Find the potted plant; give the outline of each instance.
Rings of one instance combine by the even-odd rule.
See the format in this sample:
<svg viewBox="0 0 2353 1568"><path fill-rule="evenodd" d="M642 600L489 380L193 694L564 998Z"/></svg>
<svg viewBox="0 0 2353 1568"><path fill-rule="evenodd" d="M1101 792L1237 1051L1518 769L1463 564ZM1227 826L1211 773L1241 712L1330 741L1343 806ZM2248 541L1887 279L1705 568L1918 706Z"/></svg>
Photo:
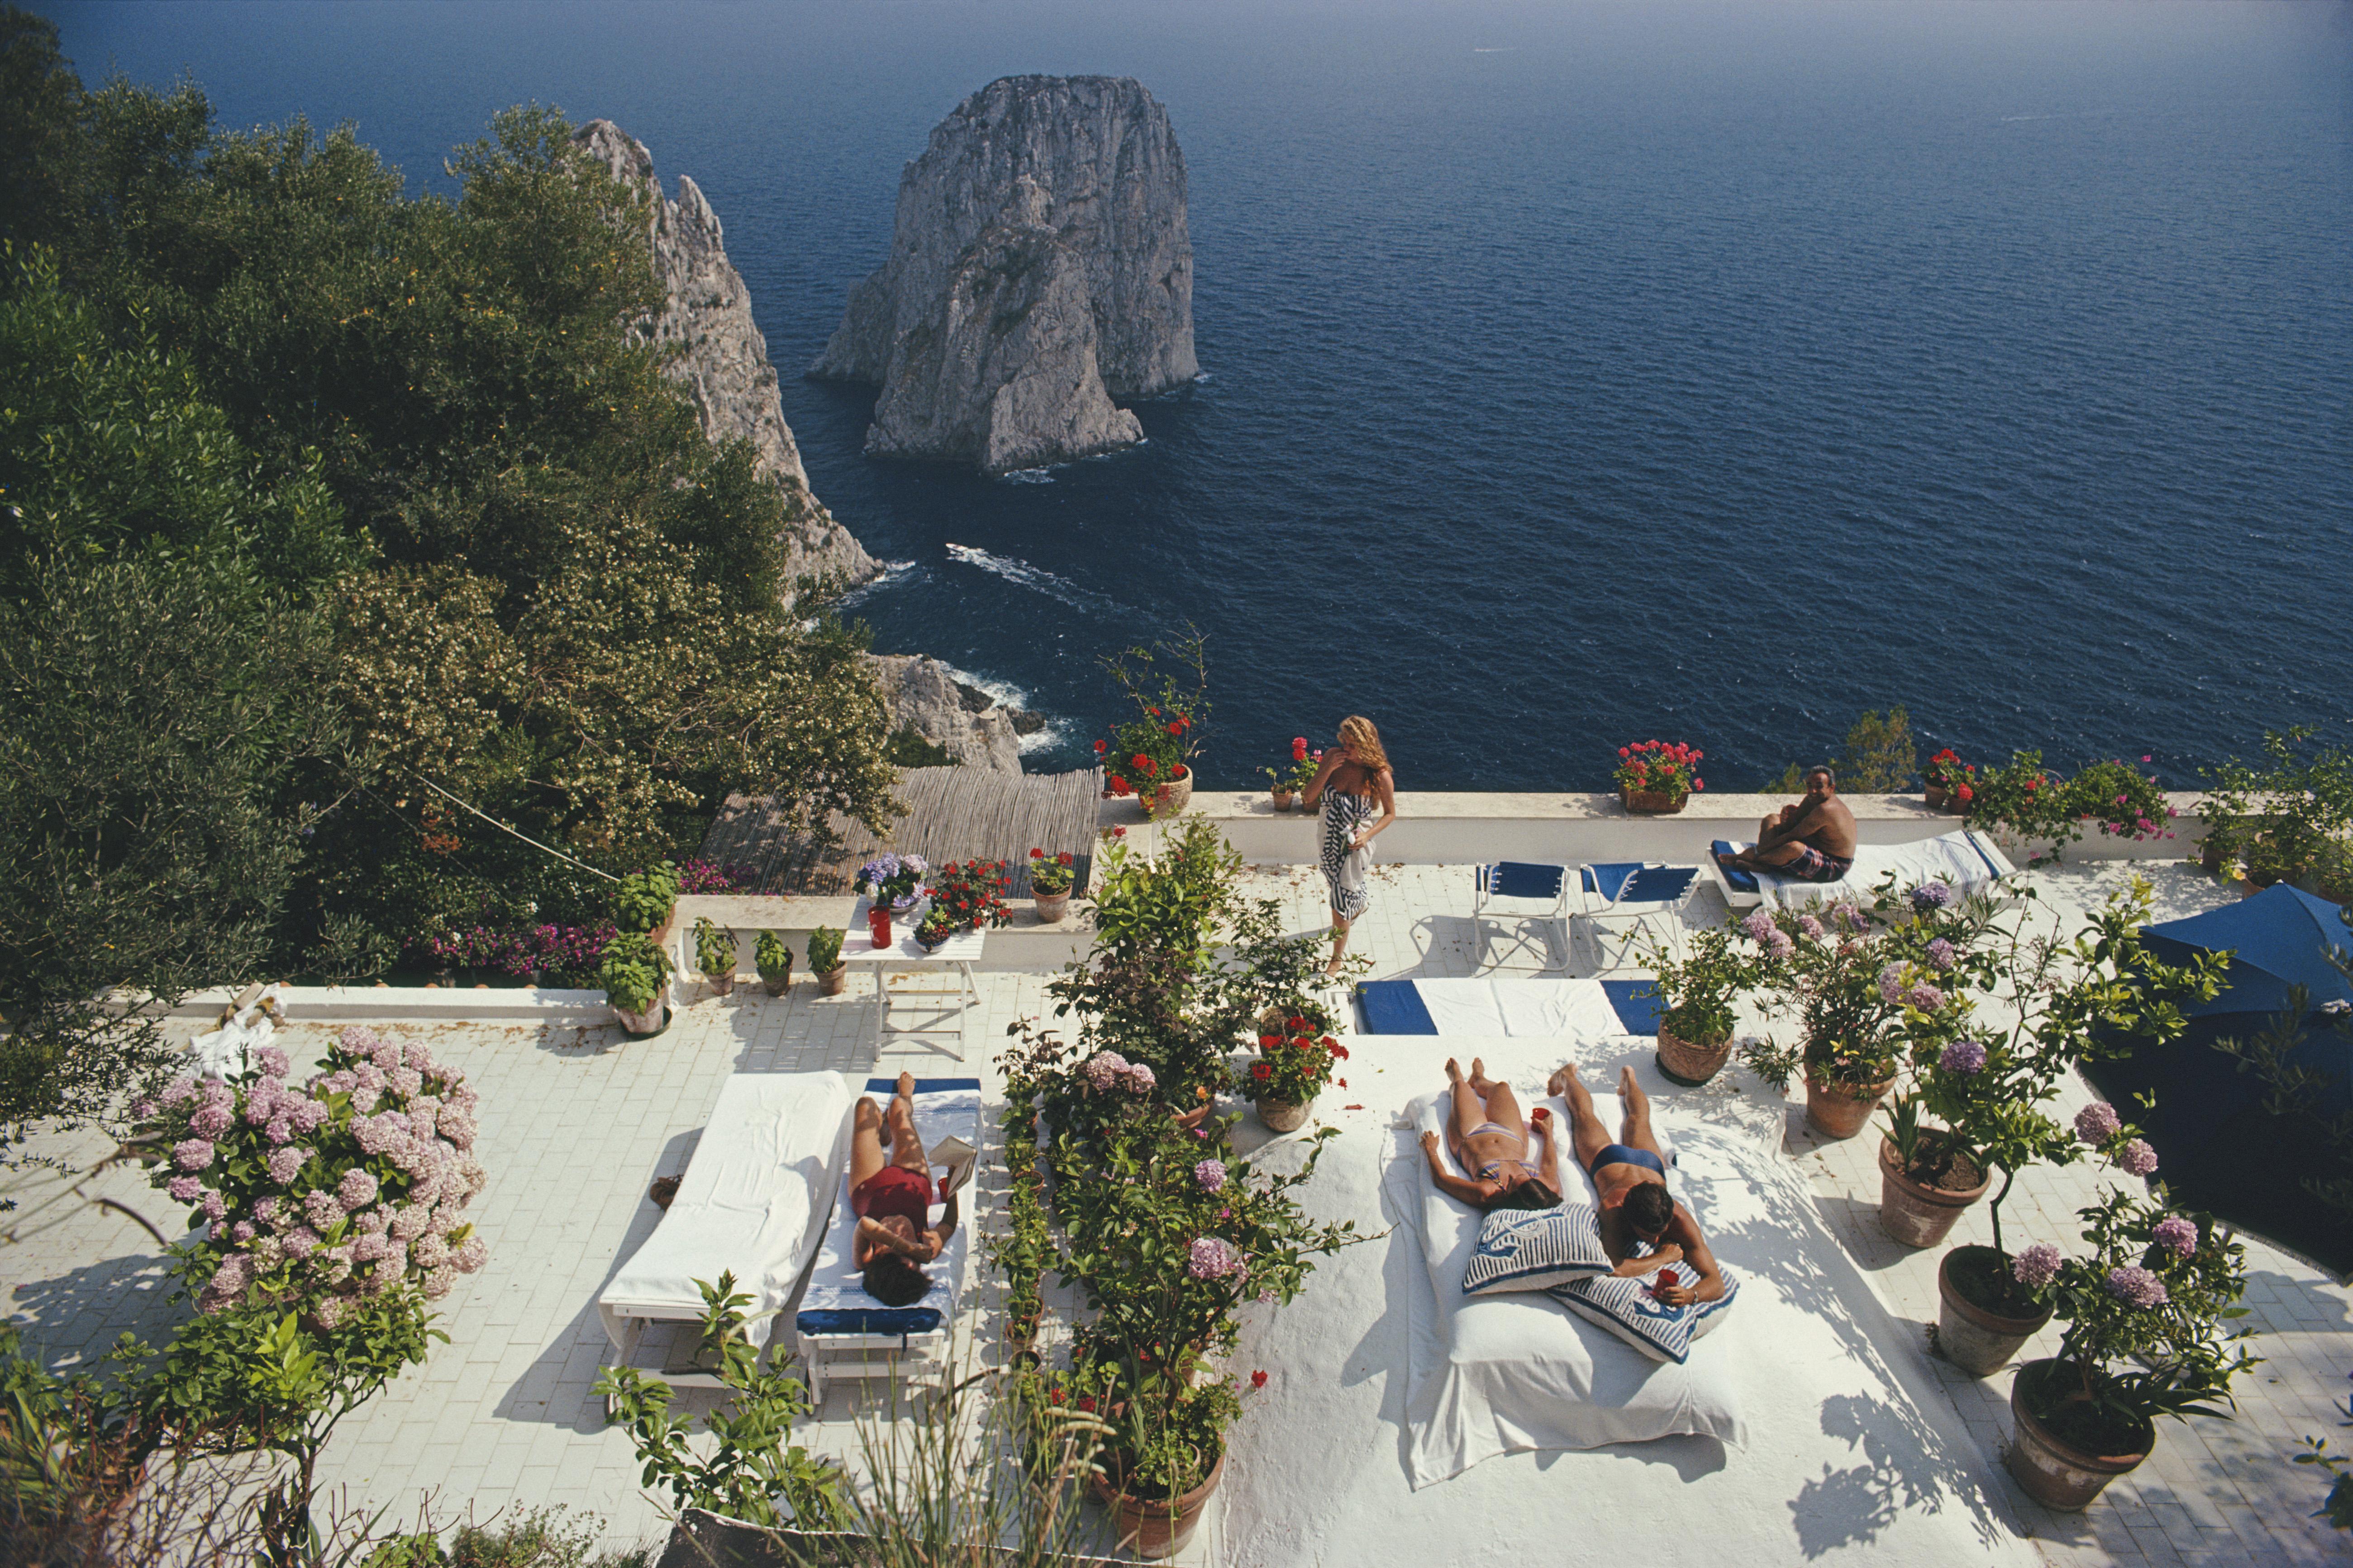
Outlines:
<svg viewBox="0 0 2353 1568"><path fill-rule="evenodd" d="M2081 1511L2113 1479L2139 1466L2154 1445L2156 1417L2226 1414L2231 1379L2257 1363L2221 1322L2243 1315L2244 1249L2220 1235L2211 1216L2172 1214L2161 1204L2111 1187L2099 1202L2079 1211L2090 1255L2068 1258L2048 1244L2028 1248L2012 1266L2020 1282L2041 1294L2067 1326L2057 1356L2023 1364L2010 1390L2015 1438L2004 1458L2012 1474L2031 1496L2054 1510Z"/></svg>
<svg viewBox="0 0 2353 1568"><path fill-rule="evenodd" d="M1930 809L1957 815L1967 814L1976 796L1976 767L1963 762L1950 747L1938 751L1923 770L1925 802Z"/></svg>
<svg viewBox="0 0 2353 1568"><path fill-rule="evenodd" d="M1847 1138L1858 1132L1893 1083L1905 1009L1916 1004L1942 1007L1943 997L1885 983L1893 958L1891 931L1869 934L1870 921L1854 905L1838 905L1824 913L1756 910L1742 922L1740 930L1759 950L1753 972L1755 987L1768 1008L1795 1012L1801 1031L1799 1045L1784 1047L1768 1037L1742 1046L1743 1059L1778 1089L1802 1074L1807 1089L1808 1122L1830 1137Z"/></svg>
<svg viewBox="0 0 2353 1568"><path fill-rule="evenodd" d="M794 959L793 953L777 931L765 929L757 940L754 954L756 971L766 992L771 996L782 996L790 986Z"/></svg>
<svg viewBox="0 0 2353 1568"><path fill-rule="evenodd" d="M718 996L726 996L732 993L738 953L733 932L704 917L697 919L693 931L697 966Z"/></svg>
<svg viewBox="0 0 2353 1568"><path fill-rule="evenodd" d="M605 948L597 968L597 979L623 1030L635 1037L647 1037L659 1033L667 1025L667 979L670 966L667 952L646 931L624 931L617 933Z"/></svg>
<svg viewBox="0 0 2353 1568"><path fill-rule="evenodd" d="M884 908L903 920L921 900L923 886L933 871L923 857L912 854L902 856L887 851L863 863L853 880L853 891L867 895L872 905Z"/></svg>
<svg viewBox="0 0 2353 1568"><path fill-rule="evenodd" d="M1310 1019L1295 1014L1280 1021L1280 1028L1259 1036L1256 1055L1246 1059L1235 1073L1231 1089L1238 1097L1250 1101L1260 1121L1272 1131L1293 1131L1306 1121L1317 1093L1333 1079L1337 1064L1347 1059L1347 1051L1333 1036L1314 1034Z"/></svg>
<svg viewBox="0 0 2353 1568"><path fill-rule="evenodd" d="M1693 1088L1709 1081L1731 1056L1735 1000L1754 979L1755 963L1735 948L1730 932L1718 928L1703 931L1690 941L1687 956L1679 962L1664 952L1652 951L1647 959L1653 971L1650 992L1661 1007L1655 1055L1661 1072L1672 1081Z"/></svg>
<svg viewBox="0 0 2353 1568"><path fill-rule="evenodd" d="M2269 832L2259 832L2245 847L2243 896L2263 890L2280 881L2289 879L2293 869L2288 861L2286 853L2277 838Z"/></svg>
<svg viewBox="0 0 2353 1568"><path fill-rule="evenodd" d="M1987 830L2018 848L2044 838L2052 841L2050 855L2031 857L2030 864L2057 858L2063 846L2080 837L2078 820L2064 779L2043 766L2039 750L2015 751L2009 764L1982 769L1967 817L1968 826Z"/></svg>
<svg viewBox="0 0 2353 1568"><path fill-rule="evenodd" d="M842 994L846 985L847 967L841 957L844 931L820 925L813 930L807 942L807 959L810 971L818 982L821 994L831 996Z"/></svg>
<svg viewBox="0 0 2353 1568"><path fill-rule="evenodd" d="M1050 857L1043 849L1033 847L1029 853L1029 880L1036 919L1041 923L1057 923L1065 916L1074 879L1073 858L1067 850Z"/></svg>
<svg viewBox="0 0 2353 1568"><path fill-rule="evenodd" d="M1313 781L1321 764L1323 751L1310 752L1304 736L1293 738L1290 765L1284 769L1264 768L1260 771L1270 778L1272 805L1277 810L1289 809L1295 797L1303 793Z"/></svg>
<svg viewBox="0 0 2353 1568"><path fill-rule="evenodd" d="M926 924L932 917L943 917L951 931L998 928L1008 923L1011 917L1002 896L1009 882L1008 868L1004 861L970 858L963 862L943 865L934 871L925 892L930 900Z"/></svg>
<svg viewBox="0 0 2353 1568"><path fill-rule="evenodd" d="M612 921L619 931L650 933L657 944L667 935L681 890L678 870L671 862L667 861L619 879L612 895Z"/></svg>
<svg viewBox="0 0 2353 1568"><path fill-rule="evenodd" d="M1113 796L1138 795L1150 816L1164 817L1181 814L1190 800L1194 784L1192 766L1211 707L1207 695L1205 642L1198 629L1189 629L1173 647L1157 644L1153 651L1135 647L1101 662L1134 711L1135 716L1117 725L1110 738L1095 742L1095 752L1103 761L1107 789ZM1190 677L1184 686L1170 673L1160 673L1156 691L1149 688L1163 656Z"/></svg>
<svg viewBox="0 0 2353 1568"><path fill-rule="evenodd" d="M2254 801L2262 790L2262 781L2253 770L2232 756L2216 767L2202 770L2209 785L2194 810L2205 826L2199 862L2209 876L2221 877L2243 850L2250 833Z"/></svg>
<svg viewBox="0 0 2353 1568"><path fill-rule="evenodd" d="M2155 776L2141 773L2135 766L2118 759L2090 763L2070 781L2067 791L2070 803L2082 819L2095 822L2101 835L2139 842L2175 837L2168 824L2175 814Z"/></svg>
<svg viewBox="0 0 2353 1568"><path fill-rule="evenodd" d="M935 952L962 929L952 917L941 909L935 907L928 910L914 932L915 942L927 952Z"/></svg>
<svg viewBox="0 0 2353 1568"><path fill-rule="evenodd" d="M1623 809L1632 814L1662 815L1682 811L1691 792L1705 788L1696 773L1696 766L1704 754L1682 743L1669 743L1652 740L1619 747L1620 762L1614 775Z"/></svg>

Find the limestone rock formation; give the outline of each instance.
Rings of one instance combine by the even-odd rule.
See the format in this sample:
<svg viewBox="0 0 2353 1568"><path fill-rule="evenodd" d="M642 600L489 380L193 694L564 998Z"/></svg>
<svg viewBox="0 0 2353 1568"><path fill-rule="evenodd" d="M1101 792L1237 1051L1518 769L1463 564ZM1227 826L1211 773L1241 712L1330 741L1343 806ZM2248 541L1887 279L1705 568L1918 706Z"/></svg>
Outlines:
<svg viewBox="0 0 2353 1568"><path fill-rule="evenodd" d="M691 177L679 175L677 199L665 198L648 149L606 119L578 128L574 140L647 197L649 242L656 272L669 297L661 312L631 325L637 340L678 347L666 373L687 388L705 433L715 441L739 437L752 443L756 468L777 484L786 501L786 579L834 573L852 584L870 581L882 569L812 495L795 439L782 415L776 374L753 317L746 288L726 256L721 221Z"/></svg>
<svg viewBox="0 0 2353 1568"><path fill-rule="evenodd" d="M972 95L933 131L927 149L902 175L890 260L852 292L845 316L810 374L881 386L866 447L870 454L964 461L993 474L1069 460L1140 441L1140 423L1113 401L1150 397L1189 383L1198 375L1191 317L1192 259L1186 218L1187 172L1165 109L1132 78L1006 77Z"/></svg>
<svg viewBox="0 0 2353 1568"><path fill-rule="evenodd" d="M866 655L881 690L893 729L906 727L944 748L962 764L1017 773L1022 772L1018 737L1042 726L1042 721L999 704L987 694L954 679L939 660L919 656Z"/></svg>

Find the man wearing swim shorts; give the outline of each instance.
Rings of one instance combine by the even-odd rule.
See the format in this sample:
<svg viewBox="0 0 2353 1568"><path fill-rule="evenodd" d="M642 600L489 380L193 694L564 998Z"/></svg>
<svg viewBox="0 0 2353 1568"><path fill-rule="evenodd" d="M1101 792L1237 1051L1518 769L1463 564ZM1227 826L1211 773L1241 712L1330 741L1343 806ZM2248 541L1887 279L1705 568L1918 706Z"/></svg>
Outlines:
<svg viewBox="0 0 2353 1568"><path fill-rule="evenodd" d="M1724 860L1726 866L1752 871L1764 871L1810 883L1838 882L1852 869L1856 846L1855 824L1852 813L1835 793L1834 773L1826 765L1814 767L1804 775L1804 797L1761 820L1757 845Z"/></svg>

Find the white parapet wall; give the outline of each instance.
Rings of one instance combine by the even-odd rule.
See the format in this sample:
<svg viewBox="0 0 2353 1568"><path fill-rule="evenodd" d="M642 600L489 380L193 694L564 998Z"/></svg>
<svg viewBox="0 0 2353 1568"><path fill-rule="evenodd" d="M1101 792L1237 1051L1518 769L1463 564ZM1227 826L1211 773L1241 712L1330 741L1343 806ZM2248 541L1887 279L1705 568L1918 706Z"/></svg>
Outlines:
<svg viewBox="0 0 2353 1568"><path fill-rule="evenodd" d="M1565 865L1631 860L1691 864L1705 854L1714 840L1753 840L1761 821L1790 797L1754 795L1694 794L1683 812L1665 816L1626 814L1614 795L1581 794L1400 792L1397 798L1399 818L1377 839L1376 860L1409 864L1474 864L1509 858ZM1317 860L1317 821L1313 813L1275 809L1265 793L1196 792L1188 811L1210 818L1247 861L1305 865ZM1928 810L1917 795L1848 795L1862 842L1894 845L1935 837L1959 829L1961 819ZM2174 836L2137 841L2104 837L2094 827L2063 852L2068 859L2178 859L2195 854L2204 826L2191 812L2200 795L2184 791L2167 797L2179 815L2168 826ZM1155 842L1160 825L1148 824L1136 802L1130 798L1104 800L1100 819L1103 827L1121 826L1145 843ZM2050 847L2048 842L2024 843L1997 834L1996 838L2019 864Z"/></svg>

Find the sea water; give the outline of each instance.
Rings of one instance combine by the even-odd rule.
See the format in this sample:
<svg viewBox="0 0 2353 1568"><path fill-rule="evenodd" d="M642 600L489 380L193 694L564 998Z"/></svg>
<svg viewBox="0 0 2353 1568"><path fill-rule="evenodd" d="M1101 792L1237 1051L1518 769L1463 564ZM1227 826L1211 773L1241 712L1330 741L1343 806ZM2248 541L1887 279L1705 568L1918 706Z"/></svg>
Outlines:
<svg viewBox="0 0 2353 1568"><path fill-rule="evenodd" d="M1788 5L976 4L212 4L48 6L84 79L195 77L228 123L350 121L423 191L450 188L439 160L505 105L533 100L616 120L712 199L750 289L816 492L894 572L853 603L884 650L928 652L1052 719L1029 764L1079 763L1113 709L1100 657L1197 625L1208 638L1215 710L1203 780L1239 787L1352 710L1377 720L1406 788L1602 788L1619 743L1654 737L1700 744L1718 790L1831 752L1857 710L1904 703L1923 737L1983 758L2037 745L2060 763L2148 752L2168 784L2295 721L2353 741L2353 11L2341 5ZM998 479L862 457L871 394L799 379L889 241L898 172L960 98L1000 74L1132 73L1167 106L1189 165L1200 384L1138 408L1149 443L1130 454Z"/></svg>

